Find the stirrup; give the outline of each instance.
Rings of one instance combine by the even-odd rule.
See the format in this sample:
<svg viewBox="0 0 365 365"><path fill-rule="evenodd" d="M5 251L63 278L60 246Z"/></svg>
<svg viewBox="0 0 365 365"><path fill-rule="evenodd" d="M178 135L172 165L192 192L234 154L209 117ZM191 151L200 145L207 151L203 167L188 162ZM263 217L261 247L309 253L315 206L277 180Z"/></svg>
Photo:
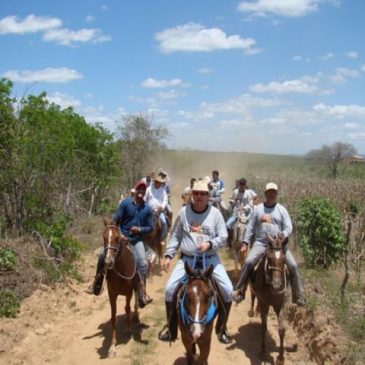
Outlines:
<svg viewBox="0 0 365 365"><path fill-rule="evenodd" d="M228 329L222 329L218 334L218 338L219 342L226 344L228 344L232 343L232 339L227 330Z"/></svg>
<svg viewBox="0 0 365 365"><path fill-rule="evenodd" d="M173 341L172 338L168 324L165 324L162 330L160 331L158 335L158 339L161 341L169 342Z"/></svg>
<svg viewBox="0 0 365 365"><path fill-rule="evenodd" d="M240 290L235 290L234 292L233 290L232 296L232 300L236 303L238 304L242 302L245 298L245 297L244 293Z"/></svg>

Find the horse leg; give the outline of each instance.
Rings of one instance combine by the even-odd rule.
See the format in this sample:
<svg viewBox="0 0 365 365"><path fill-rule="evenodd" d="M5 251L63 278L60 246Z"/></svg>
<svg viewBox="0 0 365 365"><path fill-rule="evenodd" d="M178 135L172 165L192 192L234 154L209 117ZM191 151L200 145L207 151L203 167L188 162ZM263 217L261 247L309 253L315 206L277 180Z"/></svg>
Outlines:
<svg viewBox="0 0 365 365"><path fill-rule="evenodd" d="M266 342L267 324L267 320L269 308L269 306L261 302L260 305L261 324L262 336L261 348L262 354L262 358L265 358L266 354Z"/></svg>
<svg viewBox="0 0 365 365"><path fill-rule="evenodd" d="M111 307L111 316L112 334L111 345L109 349L108 356L110 358L112 358L116 356L116 348L115 348L117 343L116 334L116 323L117 299L117 295L115 294L111 294L109 291L109 299Z"/></svg>
<svg viewBox="0 0 365 365"><path fill-rule="evenodd" d="M126 295L126 302L125 309L126 317L127 327L130 331L131 323L131 304L130 306L131 299L133 292L132 292Z"/></svg>
<svg viewBox="0 0 365 365"><path fill-rule="evenodd" d="M235 242L233 242L232 245L234 260L234 280L236 281L238 278L238 261L239 263L238 254L235 246Z"/></svg>
<svg viewBox="0 0 365 365"><path fill-rule="evenodd" d="M205 338L203 342L201 343L199 343L199 357L197 363L197 365L206 365L207 363L210 351L211 343L211 335L210 333L209 337Z"/></svg>
<svg viewBox="0 0 365 365"><path fill-rule="evenodd" d="M193 365L194 361L194 356L195 344L193 343L192 342L188 335L184 333L184 335L182 332L181 337L182 341L186 350L187 365Z"/></svg>
<svg viewBox="0 0 365 365"><path fill-rule="evenodd" d="M285 334L284 317L284 306L282 306L277 314L278 322L278 329L280 341L280 345L278 359L277 357L276 364L279 365L285 364L284 363L284 338Z"/></svg>
<svg viewBox="0 0 365 365"><path fill-rule="evenodd" d="M138 306L137 293L138 292L134 291L134 311L132 316L132 320L138 323L139 321L139 310L138 312L139 307Z"/></svg>
<svg viewBox="0 0 365 365"><path fill-rule="evenodd" d="M255 314L254 308L255 300L255 295L253 291L251 289L251 306L248 312L248 316L251 318L253 318Z"/></svg>

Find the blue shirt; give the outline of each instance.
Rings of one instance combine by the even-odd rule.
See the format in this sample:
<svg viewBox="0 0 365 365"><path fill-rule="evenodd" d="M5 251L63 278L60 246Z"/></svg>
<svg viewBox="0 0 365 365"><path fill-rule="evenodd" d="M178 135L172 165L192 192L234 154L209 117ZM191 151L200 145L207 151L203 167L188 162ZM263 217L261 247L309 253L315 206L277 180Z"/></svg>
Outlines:
<svg viewBox="0 0 365 365"><path fill-rule="evenodd" d="M148 205L143 202L139 205L137 205L132 197L129 197L121 202L115 213L113 218L116 223L120 224L120 228L122 233L130 240L131 244L135 244L140 241L142 241L142 237L141 234L147 234L152 232L153 228L153 221L152 210ZM139 227L141 232L136 234L131 234L130 229L134 226Z"/></svg>

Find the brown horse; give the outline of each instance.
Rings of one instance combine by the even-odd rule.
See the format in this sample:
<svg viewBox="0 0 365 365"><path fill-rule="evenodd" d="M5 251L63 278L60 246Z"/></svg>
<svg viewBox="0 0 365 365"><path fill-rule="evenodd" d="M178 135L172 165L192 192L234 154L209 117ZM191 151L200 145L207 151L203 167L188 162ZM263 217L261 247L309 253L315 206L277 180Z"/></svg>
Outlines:
<svg viewBox="0 0 365 365"><path fill-rule="evenodd" d="M127 326L130 327L131 321L131 307L130 305L133 294L135 291L135 301L133 319L138 321L139 316L138 311L137 296L136 292L139 280L138 274L136 268L136 262L129 243L127 239L122 235L118 226L115 222L104 219L104 229L103 234L104 246L106 254L104 264L107 272L106 276L109 300L111 309L112 340L108 355L109 357L113 357L117 354L115 347L117 342L116 337L116 323L117 299L118 295L122 295L126 297L126 302L125 309L127 322Z"/></svg>
<svg viewBox="0 0 365 365"><path fill-rule="evenodd" d="M239 211L235 214L237 214L237 219L232 228L232 234L230 248L231 248L234 260L234 279L238 279L238 266L241 268L244 263L246 255L241 253L240 250L243 241L247 226L248 219L244 211Z"/></svg>
<svg viewBox="0 0 365 365"><path fill-rule="evenodd" d="M194 356L196 353L196 344L199 348L199 356L196 364L201 365L206 365L210 350L213 325L214 319L217 313L216 300L210 280L213 269L212 265L202 272L200 269L193 271L186 262L185 265L185 270L188 276L188 282L179 290L178 299L178 322L181 334L182 341L186 350L187 364L192 365L194 360Z"/></svg>
<svg viewBox="0 0 365 365"><path fill-rule="evenodd" d="M285 293L287 289L287 273L285 263L285 256L283 242L285 242L284 238L280 233L274 237L266 236L269 243L269 249L263 258L259 263L253 278L250 283L252 296L251 308L249 314L250 318L253 314L253 309L255 297L258 299L258 308L261 317L262 339L262 357L266 355L265 339L267 330L267 319L270 306L272 306L276 314L278 321L278 329L280 340L279 354L276 363L279 364L284 364L284 338L285 334L284 319L284 315Z"/></svg>

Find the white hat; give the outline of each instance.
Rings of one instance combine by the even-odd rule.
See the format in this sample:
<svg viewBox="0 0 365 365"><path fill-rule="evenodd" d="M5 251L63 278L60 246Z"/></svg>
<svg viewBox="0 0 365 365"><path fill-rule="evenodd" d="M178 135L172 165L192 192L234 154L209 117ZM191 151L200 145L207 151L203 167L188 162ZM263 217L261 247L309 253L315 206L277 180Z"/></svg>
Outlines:
<svg viewBox="0 0 365 365"><path fill-rule="evenodd" d="M271 182L267 183L267 184L265 188L265 192L269 190L273 190L278 191L278 187L275 183Z"/></svg>
<svg viewBox="0 0 365 365"><path fill-rule="evenodd" d="M209 192L208 185L205 181L201 180L197 180L193 186L192 191L198 191Z"/></svg>
<svg viewBox="0 0 365 365"><path fill-rule="evenodd" d="M200 180L208 184L211 182L211 178L209 176L206 176Z"/></svg>

